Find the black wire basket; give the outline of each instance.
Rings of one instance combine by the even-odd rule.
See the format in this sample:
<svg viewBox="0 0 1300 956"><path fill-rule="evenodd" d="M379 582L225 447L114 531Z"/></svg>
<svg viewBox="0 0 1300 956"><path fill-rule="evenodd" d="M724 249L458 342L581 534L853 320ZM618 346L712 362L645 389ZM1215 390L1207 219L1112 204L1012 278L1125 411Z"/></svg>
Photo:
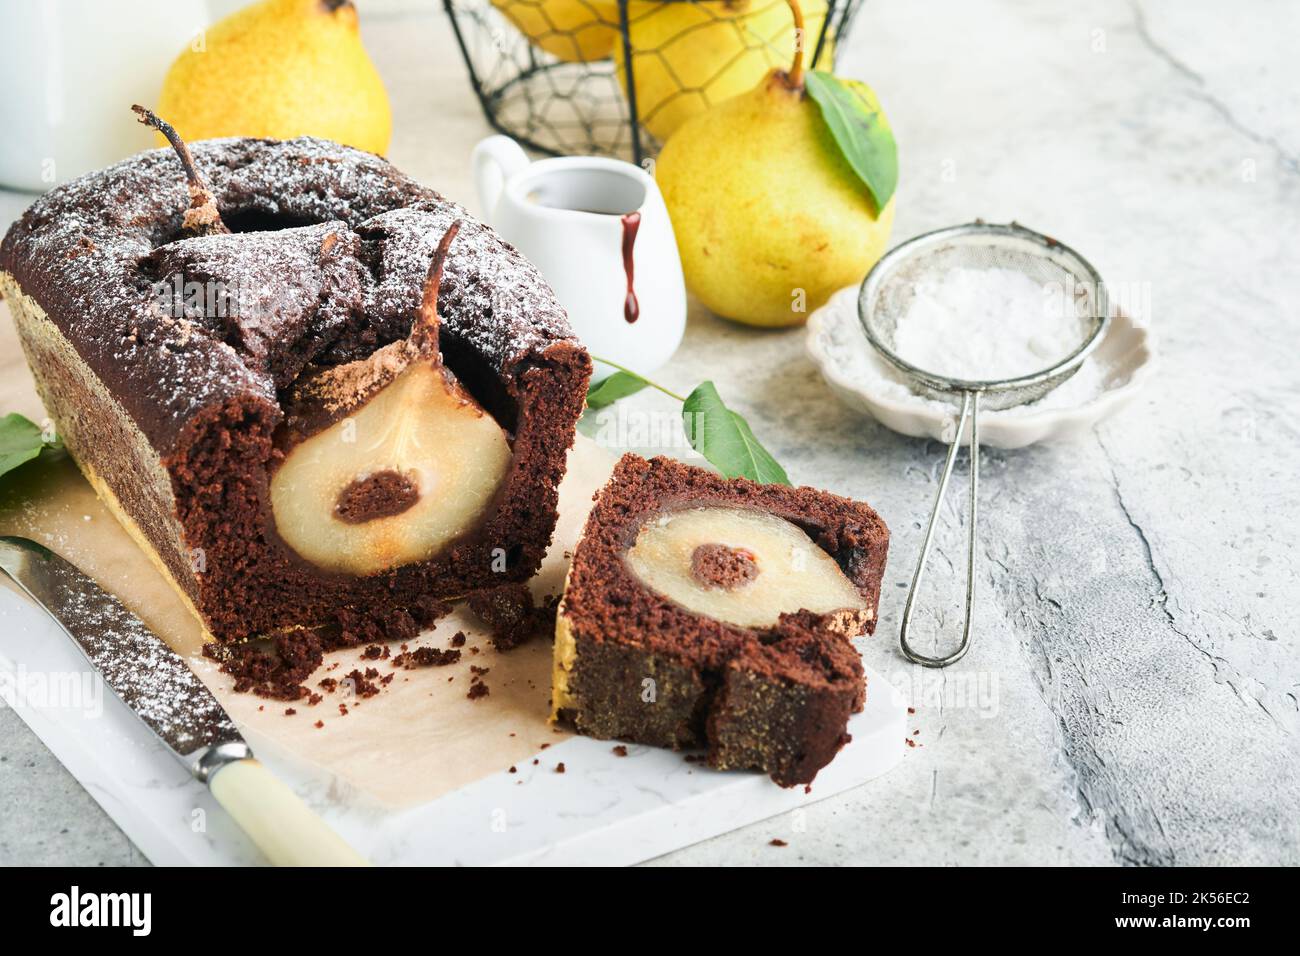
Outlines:
<svg viewBox="0 0 1300 956"><path fill-rule="evenodd" d="M717 102L750 89L773 67L788 68L794 51L795 27L788 0L443 0L477 95L490 125L526 146L550 155L604 155L639 163L657 154L662 141L684 121ZM803 0L806 66L829 69L862 0Z"/></svg>

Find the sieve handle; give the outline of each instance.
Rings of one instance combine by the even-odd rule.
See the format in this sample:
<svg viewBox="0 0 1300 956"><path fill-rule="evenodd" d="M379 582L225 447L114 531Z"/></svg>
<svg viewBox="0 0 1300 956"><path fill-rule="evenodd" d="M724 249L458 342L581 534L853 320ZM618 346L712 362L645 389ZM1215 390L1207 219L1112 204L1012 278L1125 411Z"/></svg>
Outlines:
<svg viewBox="0 0 1300 956"><path fill-rule="evenodd" d="M978 422L980 392L964 391L956 434L950 445L918 561L906 602L900 630L900 646L905 656L913 662L928 667L941 668L958 661L966 654L970 646L975 588L975 560L977 533L977 500L979 469L979 439ZM968 418L971 422L968 561L964 622L961 642L953 653L940 657L929 657L912 650L908 637L916 600L931 551L938 518L953 470Z"/></svg>

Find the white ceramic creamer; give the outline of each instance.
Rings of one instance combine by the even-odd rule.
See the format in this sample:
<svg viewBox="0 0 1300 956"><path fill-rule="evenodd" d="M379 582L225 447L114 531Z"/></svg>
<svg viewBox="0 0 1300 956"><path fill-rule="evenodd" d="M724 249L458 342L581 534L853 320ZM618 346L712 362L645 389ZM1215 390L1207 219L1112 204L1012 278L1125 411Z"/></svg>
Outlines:
<svg viewBox="0 0 1300 956"><path fill-rule="evenodd" d="M601 157L557 157L531 162L516 141L498 134L479 142L472 155L473 173L481 205L488 222L539 269L568 313L572 327L591 353L647 375L665 364L682 341L686 316L686 295L678 250L665 204L653 178L636 165ZM597 364L597 378L613 371L608 365Z"/></svg>

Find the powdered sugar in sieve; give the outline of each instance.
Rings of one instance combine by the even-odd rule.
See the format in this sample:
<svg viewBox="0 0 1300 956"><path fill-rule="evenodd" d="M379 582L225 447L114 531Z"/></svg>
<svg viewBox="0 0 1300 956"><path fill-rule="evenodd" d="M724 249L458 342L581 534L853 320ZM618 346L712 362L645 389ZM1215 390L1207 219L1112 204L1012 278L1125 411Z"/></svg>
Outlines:
<svg viewBox="0 0 1300 956"><path fill-rule="evenodd" d="M905 242L884 256L864 279L858 302L859 319L871 345L916 391L943 401L960 402L960 415L948 453L902 619L900 645L907 658L925 666L942 667L961 659L969 649L974 598L979 460L979 408L1005 409L1037 400L1074 375L1101 339L1110 320L1108 295L1097 271L1069 247L1017 224L997 225L978 222L928 233ZM943 657L931 657L917 653L907 640L915 602L932 545L938 515L969 420L971 472L967 583L963 636L957 650Z"/></svg>

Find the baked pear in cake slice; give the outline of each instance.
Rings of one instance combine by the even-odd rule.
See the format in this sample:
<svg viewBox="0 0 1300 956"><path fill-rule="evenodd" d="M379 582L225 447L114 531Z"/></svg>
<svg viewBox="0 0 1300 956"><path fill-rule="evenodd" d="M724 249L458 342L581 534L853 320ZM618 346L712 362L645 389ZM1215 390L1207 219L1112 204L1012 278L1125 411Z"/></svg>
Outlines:
<svg viewBox="0 0 1300 956"><path fill-rule="evenodd" d="M834 617L846 632L865 622L868 611L863 597L830 555L818 547L803 529L785 518L753 508L704 503L693 506L668 508L644 522L623 559L638 581L691 612L737 627L773 628L784 614L807 610Z"/></svg>
<svg viewBox="0 0 1300 956"><path fill-rule="evenodd" d="M644 459L627 454L599 494L576 550L557 617L552 693L553 717L586 734L677 748L705 748L710 765L720 769L762 769L784 786L809 782L847 740L848 715L864 706L865 685L862 664L849 638L873 629L888 541L885 523L866 505L820 491L733 480L666 458Z"/></svg>

